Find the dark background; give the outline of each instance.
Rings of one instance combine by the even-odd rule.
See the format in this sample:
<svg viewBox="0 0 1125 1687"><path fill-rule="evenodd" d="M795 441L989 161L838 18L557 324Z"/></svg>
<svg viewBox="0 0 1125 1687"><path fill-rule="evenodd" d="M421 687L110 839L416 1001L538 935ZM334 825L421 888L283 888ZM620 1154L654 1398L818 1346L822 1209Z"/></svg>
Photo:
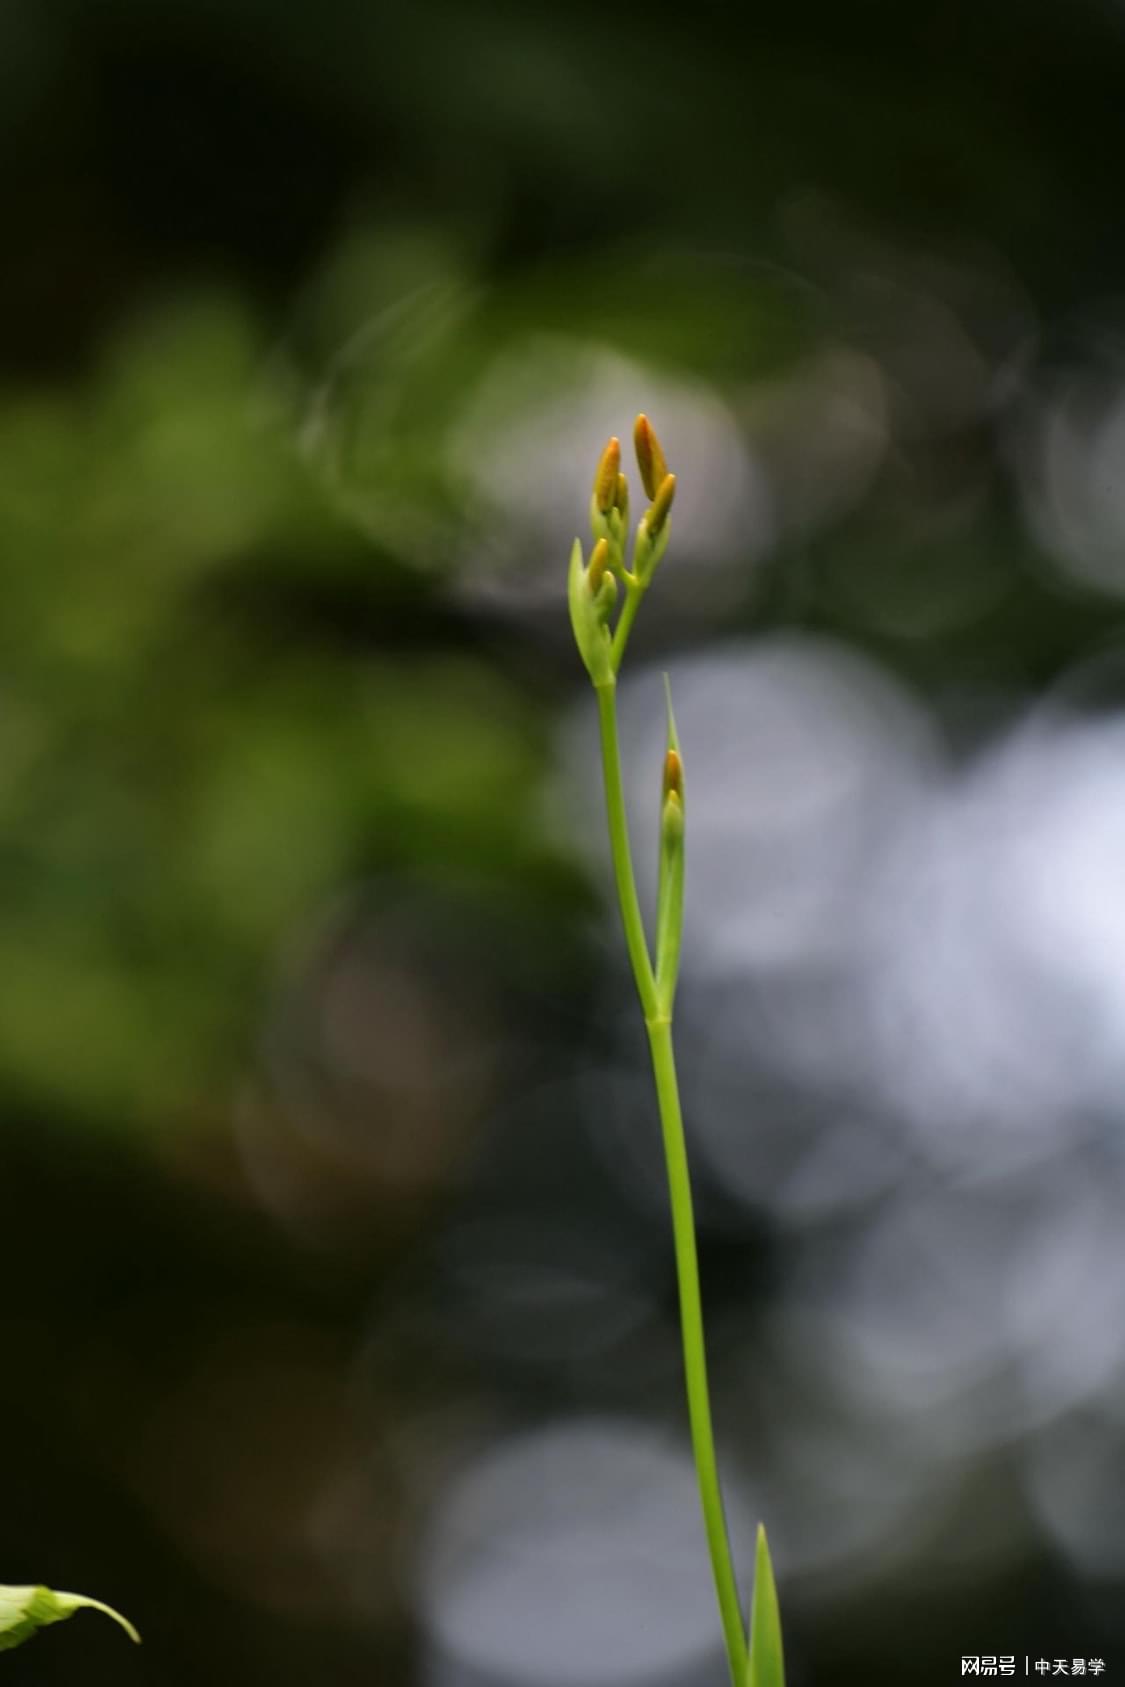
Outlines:
<svg viewBox="0 0 1125 1687"><path fill-rule="evenodd" d="M562 582L602 441L647 409L681 478L672 544L636 637L622 707L639 859L650 853L661 730L658 669L671 669L688 772L689 884L681 1043L723 1464L740 1533L764 1514L775 1547L792 1683L958 1679L963 1653L1099 1658L1125 1669L1125 730L1125 219L1125 11L1112 4L574 6L5 0L0 19L4 233L0 296L0 1096L3 1154L0 1574L109 1598L139 1623L144 1650L87 1616L1 1661L9 1681L595 1687L723 1680L684 1443L674 1290L657 1130L603 854L593 721L567 626Z"/></svg>

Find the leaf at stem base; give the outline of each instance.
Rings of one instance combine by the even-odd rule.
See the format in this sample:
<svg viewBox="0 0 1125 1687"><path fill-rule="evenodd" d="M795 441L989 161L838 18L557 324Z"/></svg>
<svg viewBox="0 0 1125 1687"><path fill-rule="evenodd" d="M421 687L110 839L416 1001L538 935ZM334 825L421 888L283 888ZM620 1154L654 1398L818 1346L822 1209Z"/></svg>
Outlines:
<svg viewBox="0 0 1125 1687"><path fill-rule="evenodd" d="M757 1535L754 1589L750 1625L750 1643L746 1687L784 1687L785 1679L780 1615L776 1588L765 1530L760 1524Z"/></svg>

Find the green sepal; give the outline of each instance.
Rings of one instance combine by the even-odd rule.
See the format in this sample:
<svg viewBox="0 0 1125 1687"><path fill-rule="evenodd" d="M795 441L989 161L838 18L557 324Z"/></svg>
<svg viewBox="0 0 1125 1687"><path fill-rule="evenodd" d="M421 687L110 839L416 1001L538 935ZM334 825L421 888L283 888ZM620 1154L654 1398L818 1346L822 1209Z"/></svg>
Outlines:
<svg viewBox="0 0 1125 1687"><path fill-rule="evenodd" d="M610 635L606 622L616 591L616 585L603 597L601 592L597 597L590 591L580 541L576 538L572 549L568 575L568 600L572 627L580 655L595 686L612 684L614 680ZM603 585L603 591L612 579L611 575Z"/></svg>
<svg viewBox="0 0 1125 1687"><path fill-rule="evenodd" d="M123 1615L102 1602L76 1594L54 1591L44 1586L0 1586L0 1650L13 1648L32 1638L40 1629L66 1619L81 1609L87 1608L99 1611L119 1624L136 1644L140 1644L140 1637L136 1629Z"/></svg>
<svg viewBox="0 0 1125 1687"><path fill-rule="evenodd" d="M749 1632L749 1652L746 1687L784 1687L785 1679L781 1624L776 1587L764 1525L759 1524L757 1535L755 1578Z"/></svg>

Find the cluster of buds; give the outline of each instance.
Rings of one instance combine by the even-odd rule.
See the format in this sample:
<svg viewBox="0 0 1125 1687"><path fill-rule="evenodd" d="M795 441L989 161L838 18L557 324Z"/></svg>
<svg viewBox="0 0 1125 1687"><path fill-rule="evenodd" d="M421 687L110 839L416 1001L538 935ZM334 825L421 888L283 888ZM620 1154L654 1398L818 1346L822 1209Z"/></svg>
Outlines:
<svg viewBox="0 0 1125 1687"><path fill-rule="evenodd" d="M599 459L590 502L590 520L594 543L588 566L584 562L581 542L576 539L571 555L569 589L571 621L579 650L595 686L611 684L615 678L637 601L648 585L666 547L670 529L670 513L676 486L675 476L668 471L663 449L646 416L636 417L634 443L641 478L649 503L635 533L631 561L627 555L629 506L628 481L621 469L621 447L618 437L610 438ZM627 601L615 628L612 623L621 581Z"/></svg>
<svg viewBox="0 0 1125 1687"><path fill-rule="evenodd" d="M669 696L667 748L663 775L655 964L649 954L635 900L623 809L618 788L615 707L616 677L640 601L667 546L676 481L667 466L663 448L645 414L635 420L634 443L641 480L649 502L637 526L630 559L628 555L628 484L622 469L619 439L610 438L599 459L590 502L590 518L594 542L588 565L584 563L581 543L576 538L571 556L568 592L572 624L579 651L599 696L612 840L626 907L626 934L646 1014L670 1018L679 964L682 923L684 863L684 774Z"/></svg>

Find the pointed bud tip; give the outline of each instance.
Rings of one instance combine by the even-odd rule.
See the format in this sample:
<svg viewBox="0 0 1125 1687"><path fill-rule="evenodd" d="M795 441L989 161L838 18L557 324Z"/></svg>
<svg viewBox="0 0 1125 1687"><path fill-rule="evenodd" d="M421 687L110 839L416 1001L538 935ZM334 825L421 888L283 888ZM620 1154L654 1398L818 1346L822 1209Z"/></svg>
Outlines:
<svg viewBox="0 0 1125 1687"><path fill-rule="evenodd" d="M663 803L661 824L663 840L667 846L678 846L683 842L685 825L684 805L681 798L674 790L666 795Z"/></svg>
<svg viewBox="0 0 1125 1687"><path fill-rule="evenodd" d="M640 412L634 425L634 446L645 491L650 500L654 499L668 472L665 456L661 444L646 415Z"/></svg>
<svg viewBox="0 0 1125 1687"><path fill-rule="evenodd" d="M658 487L648 514L648 523L650 532L654 538L662 531L667 521L674 499L676 487L676 475L669 473L664 475Z"/></svg>
<svg viewBox="0 0 1125 1687"><path fill-rule="evenodd" d="M614 505L620 462L620 441L616 436L612 436L607 443L600 458L594 482L594 495L598 509L604 514Z"/></svg>
<svg viewBox="0 0 1125 1687"><path fill-rule="evenodd" d="M587 584L592 594L596 594L600 588L607 572L609 561L609 546L604 536L598 540L592 552L587 574Z"/></svg>
<svg viewBox="0 0 1125 1687"><path fill-rule="evenodd" d="M679 743L672 703L670 677L666 671L663 678L665 692L667 716L667 743L669 749L679 751Z"/></svg>

